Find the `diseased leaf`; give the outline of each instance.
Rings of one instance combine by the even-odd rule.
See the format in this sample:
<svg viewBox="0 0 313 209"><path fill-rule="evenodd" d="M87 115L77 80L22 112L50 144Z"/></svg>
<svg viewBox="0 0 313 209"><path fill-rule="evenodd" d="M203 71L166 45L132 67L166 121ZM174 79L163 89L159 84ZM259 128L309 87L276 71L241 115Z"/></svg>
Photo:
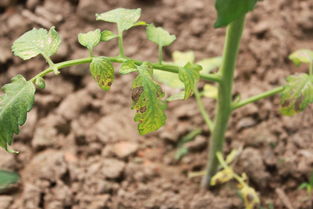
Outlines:
<svg viewBox="0 0 313 209"><path fill-rule="evenodd" d="M214 57L212 58L204 59L196 63L202 66L201 74L202 73L207 74L211 72L213 70L220 67L222 64L222 57Z"/></svg>
<svg viewBox="0 0 313 209"><path fill-rule="evenodd" d="M103 57L96 57L94 58L93 58L91 63L90 66L90 70L91 74L94 79L98 84L100 88L106 91L110 89L111 86L114 79L114 69L112 63L107 59Z"/></svg>
<svg viewBox="0 0 313 209"><path fill-rule="evenodd" d="M165 46L167 46L173 43L173 42L176 38L176 36L174 35L170 35L167 31L160 27L156 27L152 24L149 24L147 27L147 36L149 40L153 42L162 47Z"/></svg>
<svg viewBox="0 0 313 209"><path fill-rule="evenodd" d="M287 83L284 87L284 89L281 94L281 102L282 106L280 110L282 114L291 116L299 112L302 112L309 104L313 103L313 75L302 74L298 74L300 75L290 76L287 79Z"/></svg>
<svg viewBox="0 0 313 209"><path fill-rule="evenodd" d="M81 45L91 50L98 45L101 39L101 33L100 29L96 29L96 30L85 33L79 33L78 36L78 40Z"/></svg>
<svg viewBox="0 0 313 209"><path fill-rule="evenodd" d="M172 55L173 60L175 64L180 66L182 67L186 65L188 63L194 63L195 59L195 56L193 51L182 52L180 51L174 51Z"/></svg>
<svg viewBox="0 0 313 209"><path fill-rule="evenodd" d="M128 9L122 8L118 8L113 10L99 14L96 14L96 20L100 20L113 23L116 23L120 31L124 31L129 29L134 26L137 22L141 15L141 10L140 8L136 9Z"/></svg>
<svg viewBox="0 0 313 209"><path fill-rule="evenodd" d="M243 16L250 11L253 10L258 0L217 0L215 1L215 5L217 12L217 16L218 16L214 26L215 27L217 28L226 26L235 20Z"/></svg>
<svg viewBox="0 0 313 209"><path fill-rule="evenodd" d="M14 55L18 56L24 60L27 60L40 54L46 57L49 57L56 53L60 45L61 41L61 39L58 33L56 32L55 27L51 27L49 31L49 32L45 29L40 28L39 30L35 28L25 33L20 37L13 43L12 50L14 53Z"/></svg>
<svg viewBox="0 0 313 209"><path fill-rule="evenodd" d="M137 65L131 60L129 60L121 64L120 71L118 71L122 74L127 74L132 72L136 72L137 70Z"/></svg>
<svg viewBox="0 0 313 209"><path fill-rule="evenodd" d="M19 176L17 173L13 172L6 171L2 170L0 170L0 190L3 189L7 188L9 185L14 184L18 182L20 177Z"/></svg>
<svg viewBox="0 0 313 209"><path fill-rule="evenodd" d="M135 122L138 122L138 129L140 134L143 135L150 133L157 130L165 124L166 118L165 110L167 106L165 102L161 100L164 96L164 94L161 88L152 78L152 72L153 70L151 65L145 63L138 67L138 75L133 82L132 87L132 101L133 99L132 109L136 109L136 113L134 118Z"/></svg>
<svg viewBox="0 0 313 209"><path fill-rule="evenodd" d="M22 75L18 75L11 79L11 83L4 85L2 88L5 94L1 96L0 101L0 146L7 150L8 150L8 146L12 144L13 139L13 135L19 133L19 126L23 125L26 120L27 112L31 110L33 104L35 91L35 87L31 81L26 81Z"/></svg>
<svg viewBox="0 0 313 209"><path fill-rule="evenodd" d="M199 65L195 64L187 63L184 67L180 68L179 73L179 79L184 83L185 89L185 94L184 98L186 99L190 97L193 93L195 86L198 81L200 77L199 71L203 68Z"/></svg>
<svg viewBox="0 0 313 209"><path fill-rule="evenodd" d="M302 49L294 52L289 56L289 58L294 64L298 66L302 64L302 63L309 64L313 63L313 51L306 49Z"/></svg>
<svg viewBox="0 0 313 209"><path fill-rule="evenodd" d="M118 37L118 36L111 31L109 30L105 30L101 32L101 36L100 40L104 42L111 40Z"/></svg>

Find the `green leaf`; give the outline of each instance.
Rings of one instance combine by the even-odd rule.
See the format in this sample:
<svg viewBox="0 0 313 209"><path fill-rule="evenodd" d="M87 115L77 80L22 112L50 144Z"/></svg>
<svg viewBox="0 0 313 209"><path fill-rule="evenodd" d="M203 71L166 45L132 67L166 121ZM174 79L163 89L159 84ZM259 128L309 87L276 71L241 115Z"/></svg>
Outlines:
<svg viewBox="0 0 313 209"><path fill-rule="evenodd" d="M287 83L284 87L284 89L281 94L281 102L282 106L280 110L282 114L291 116L295 114L304 110L309 104L313 103L313 75L301 74L294 76L289 76L287 79Z"/></svg>
<svg viewBox="0 0 313 209"><path fill-rule="evenodd" d="M178 149L175 153L175 160L180 160L189 153L189 151L187 147L183 146L179 148Z"/></svg>
<svg viewBox="0 0 313 209"><path fill-rule="evenodd" d="M121 64L121 66L119 72L122 74L127 74L132 72L136 72L137 70L137 65L133 62L135 61L129 60Z"/></svg>
<svg viewBox="0 0 313 209"><path fill-rule="evenodd" d="M98 84L100 88L106 91L110 89L111 86L114 79L114 69L112 64L107 58L101 57L96 57L94 58L93 58L91 63L90 64L90 70L91 74L94 79Z"/></svg>
<svg viewBox="0 0 313 209"><path fill-rule="evenodd" d="M153 42L162 47L165 46L167 46L173 43L173 42L176 38L176 36L174 35L170 35L167 31L160 27L156 27L152 24L149 24L147 27L147 34L148 40L152 41Z"/></svg>
<svg viewBox="0 0 313 209"><path fill-rule="evenodd" d="M313 63L313 51L306 49L302 49L294 52L289 56L289 58L294 64L298 66L302 64L302 63L309 64Z"/></svg>
<svg viewBox="0 0 313 209"><path fill-rule="evenodd" d="M0 189L4 189L8 187L9 185L14 184L18 182L20 177L19 176L17 173L13 172L6 171L2 170L0 170Z"/></svg>
<svg viewBox="0 0 313 209"><path fill-rule="evenodd" d="M19 133L19 127L25 123L27 115L27 112L31 110L33 104L35 91L35 87L31 81L26 81L24 77L20 75L18 75L11 79L11 83L4 85L2 88L5 94L1 96L0 101L0 146L8 150L8 145L11 145L13 140L13 135Z"/></svg>
<svg viewBox="0 0 313 209"><path fill-rule="evenodd" d="M222 64L222 57L214 57L212 58L204 59L196 63L202 66L201 74L202 73L207 74L211 72L213 70L220 67Z"/></svg>
<svg viewBox="0 0 313 209"><path fill-rule="evenodd" d="M20 37L13 43L12 50L14 53L14 55L18 56L24 60L27 60L40 54L44 56L45 57L49 57L56 53L60 45L61 41L59 34L56 32L55 27L51 27L49 31L49 32L45 29L40 28L39 30L35 28L25 33Z"/></svg>
<svg viewBox="0 0 313 209"><path fill-rule="evenodd" d="M100 40L104 42L111 40L118 37L118 36L111 31L109 30L105 30L101 32L101 36Z"/></svg>
<svg viewBox="0 0 313 209"><path fill-rule="evenodd" d="M118 28L120 31L124 31L129 29L134 26L140 17L141 15L141 10L140 8L136 9L130 9L118 8L113 10L99 14L96 14L96 20L100 20L117 24Z"/></svg>
<svg viewBox="0 0 313 209"><path fill-rule="evenodd" d="M199 71L203 68L199 65L195 64L187 63L184 67L180 68L179 73L179 79L184 83L185 89L185 94L184 98L186 99L190 97L193 93L195 87L200 77Z"/></svg>
<svg viewBox="0 0 313 209"><path fill-rule="evenodd" d="M157 130L165 124L166 118L165 110L166 108L166 103L160 99L164 97L164 94L161 88L152 78L152 74L153 70L151 65L145 63L138 67L138 75L133 82L132 87L132 102L133 100L132 109L136 109L136 113L134 118L135 122L138 122L138 129L140 134L143 135L150 133Z"/></svg>
<svg viewBox="0 0 313 209"><path fill-rule="evenodd" d="M91 50L99 44L101 37L101 33L100 29L96 29L96 30L85 33L79 33L78 36L78 40L81 45Z"/></svg>
<svg viewBox="0 0 313 209"><path fill-rule="evenodd" d="M216 0L215 5L218 14L217 15L217 20L215 23L214 27L218 28L220 27L224 27L226 26L235 20L243 16L250 11L253 10L258 0Z"/></svg>

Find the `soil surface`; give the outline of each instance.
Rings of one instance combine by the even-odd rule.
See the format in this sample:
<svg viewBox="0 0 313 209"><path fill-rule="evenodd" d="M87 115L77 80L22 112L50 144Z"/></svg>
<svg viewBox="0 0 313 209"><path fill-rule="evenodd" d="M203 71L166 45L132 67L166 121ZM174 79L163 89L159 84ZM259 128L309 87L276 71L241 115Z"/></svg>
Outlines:
<svg viewBox="0 0 313 209"><path fill-rule="evenodd" d="M168 119L165 127L155 133L145 136L139 136L132 118L134 113L130 108L132 75L118 76L109 92L103 92L90 77L86 65L62 71L61 76L48 76L46 89L38 91L34 108L28 115L28 120L15 140L13 148L21 152L17 156L0 150L0 169L12 170L20 173L22 181L0 194L0 209L191 209L237 209L244 208L233 183L208 191L199 190L200 178L188 178L188 172L203 170L206 162L207 150L207 140L210 135L197 109L194 99L170 103L167 111ZM213 0L58 0L26 0L20 1L0 0L0 82L1 86L18 73L30 78L45 68L47 64L39 57L26 62L12 55L10 48L14 40L26 31L34 27L50 27L55 24L63 39L62 46L53 60L60 61L88 56L87 51L77 44L77 34L98 28L115 30L112 24L95 21L95 14L119 7L130 8L142 8L142 20L162 26L178 37L175 43L166 50L166 59L170 59L170 54L176 50L184 51L191 50L195 52L197 59L221 55L225 29L213 29L215 15ZM252 185L260 195L263 208L313 209L312 202L306 191L297 189L299 185L307 180L312 170L313 156L312 108L293 117L284 117L278 113L280 99L276 96L247 106L234 112L227 134L225 152L240 147L244 148L235 167L238 172L246 172ZM306 68L296 68L287 58L292 51L301 48L313 48L313 0L266 0L259 3L255 11L249 15L240 51L234 94L245 98L283 84L286 76L296 73L305 72ZM126 55L137 59L156 61L157 48L148 41L142 28L135 28L125 34ZM203 132L188 144L191 151L179 162L174 157L180 139L191 131L202 127ZM115 41L110 41L96 48L96 55L115 55L119 52ZM213 113L214 102L207 98L204 104Z"/></svg>

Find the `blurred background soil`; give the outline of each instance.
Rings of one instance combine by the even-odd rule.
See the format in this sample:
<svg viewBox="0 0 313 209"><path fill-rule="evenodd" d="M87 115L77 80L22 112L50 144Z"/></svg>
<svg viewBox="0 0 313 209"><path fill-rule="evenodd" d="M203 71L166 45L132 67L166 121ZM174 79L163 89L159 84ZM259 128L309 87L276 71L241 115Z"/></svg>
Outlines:
<svg viewBox="0 0 313 209"><path fill-rule="evenodd" d="M207 139L210 135L192 99L170 103L167 111L168 119L165 127L155 133L145 136L139 136L132 118L130 90L132 75L118 76L109 92L103 92L90 77L87 64L62 71L61 76L48 76L46 89L38 91L34 108L28 115L28 120L19 135L15 137L14 149L21 152L17 155L0 152L0 169L13 170L21 174L21 182L0 194L0 209L212 209L237 209L244 208L233 183L209 191L200 191L199 186L200 178L187 178L189 172L203 170L207 154ZM225 29L212 29L216 14L211 0L20 0L0 0L0 84L4 86L15 74L22 74L29 79L47 66L41 57L26 61L13 56L10 50L13 41L23 33L34 27L48 28L55 25L63 40L62 45L54 59L56 62L88 56L88 52L77 43L77 34L98 28L116 30L112 24L95 21L95 14L119 7L130 8L142 8L142 20L161 26L177 36L175 43L164 52L168 61L173 50L194 51L197 59L221 55ZM306 191L297 189L300 184L308 179L313 166L312 108L291 118L279 115L279 97L275 96L240 109L234 113L227 134L225 152L240 147L244 148L236 166L237 172L247 172L251 184L260 194L263 208L313 209ZM234 94L245 98L283 84L286 76L296 73L305 72L305 68L296 68L287 58L292 51L301 48L313 48L313 0L265 0L259 3L255 11L248 15L247 26L244 32L237 69ZM147 40L143 28L136 28L127 32L125 38L126 55L141 60L156 61L157 48ZM179 140L185 135L198 128L203 128L203 132L187 145L191 152L179 162L174 157ZM118 50L115 40L96 47L96 55L118 55ZM205 106L213 113L214 101L205 98Z"/></svg>

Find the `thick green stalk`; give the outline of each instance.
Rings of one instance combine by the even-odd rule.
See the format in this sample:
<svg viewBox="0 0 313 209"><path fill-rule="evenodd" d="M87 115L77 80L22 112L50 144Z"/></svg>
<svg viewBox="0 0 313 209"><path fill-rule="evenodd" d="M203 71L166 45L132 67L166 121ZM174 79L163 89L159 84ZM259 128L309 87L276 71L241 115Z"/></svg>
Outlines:
<svg viewBox="0 0 313 209"><path fill-rule="evenodd" d="M209 145L209 151L207 168L206 173L202 180L202 187L207 188L209 187L211 178L216 172L218 168L219 163L216 154L219 152L223 153L224 138L228 123L232 110L231 103L232 105L232 93L233 77L241 38L244 25L244 17L241 17L230 24L227 28L226 38L225 43L223 55L223 62L219 72L221 76L221 81L218 88L218 102L217 106L215 122Z"/></svg>

